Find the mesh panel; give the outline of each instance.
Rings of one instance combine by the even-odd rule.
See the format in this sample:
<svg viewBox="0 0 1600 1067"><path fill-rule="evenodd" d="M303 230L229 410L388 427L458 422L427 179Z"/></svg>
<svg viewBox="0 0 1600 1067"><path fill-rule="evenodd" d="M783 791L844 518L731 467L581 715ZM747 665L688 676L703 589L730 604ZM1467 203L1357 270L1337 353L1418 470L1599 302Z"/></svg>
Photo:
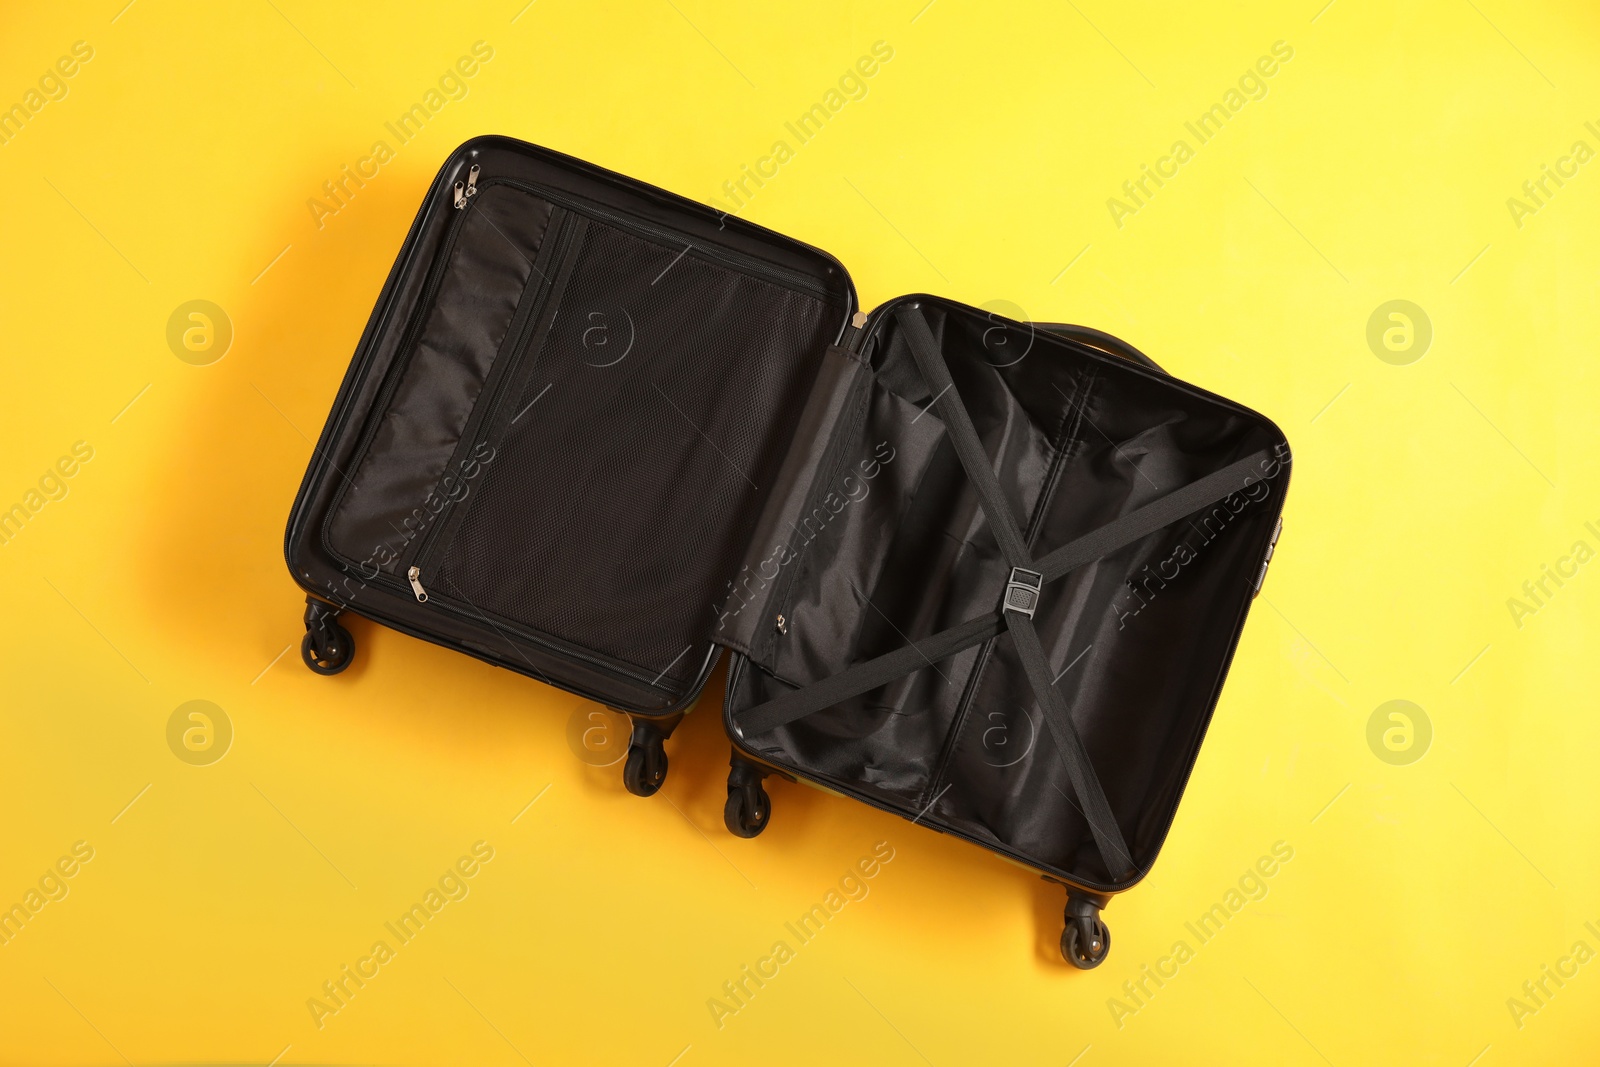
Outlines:
<svg viewBox="0 0 1600 1067"><path fill-rule="evenodd" d="M479 608L673 681L692 680L786 444L827 340L827 307L821 300L732 272L707 261L591 221L553 324L522 358L537 358L519 396L507 397L491 441L496 451L454 534L431 561L448 584Z"/></svg>

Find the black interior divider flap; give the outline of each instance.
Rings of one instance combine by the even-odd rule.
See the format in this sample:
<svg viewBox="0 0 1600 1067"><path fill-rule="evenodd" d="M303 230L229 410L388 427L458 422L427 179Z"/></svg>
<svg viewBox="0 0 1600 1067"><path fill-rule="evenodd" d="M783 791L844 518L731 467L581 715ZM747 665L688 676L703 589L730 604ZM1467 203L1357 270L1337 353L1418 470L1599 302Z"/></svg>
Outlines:
<svg viewBox="0 0 1600 1067"><path fill-rule="evenodd" d="M771 646L771 635L786 625L771 605L779 601L784 582L805 546L806 532L826 517L811 514L814 508L826 509L829 505L810 500L820 470L829 465L838 449L835 429L840 420L848 417L870 369L850 350L833 344L825 350L811 392L794 425L790 446L767 497L739 572L730 579L713 640L720 644L760 659Z"/></svg>

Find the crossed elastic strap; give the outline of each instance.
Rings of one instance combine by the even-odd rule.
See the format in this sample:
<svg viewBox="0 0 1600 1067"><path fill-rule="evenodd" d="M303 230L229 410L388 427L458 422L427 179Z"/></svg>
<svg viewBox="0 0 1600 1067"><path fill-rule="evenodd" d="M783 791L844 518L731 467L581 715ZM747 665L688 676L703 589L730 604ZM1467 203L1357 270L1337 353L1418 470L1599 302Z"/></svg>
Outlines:
<svg viewBox="0 0 1600 1067"><path fill-rule="evenodd" d="M1056 688L1047 657L1032 620L1044 585L1265 479L1271 454L1264 449L1099 527L1036 560L1028 552L1023 534L1004 496L990 460L962 402L931 330L919 310L904 308L895 312L925 383L934 395L950 441L979 498L980 507L1012 573L999 611L955 626L734 715L744 736L760 735L865 693L994 638L1002 631L1008 631L1031 687L1042 707L1044 720L1108 870L1118 882L1132 874L1136 867L1060 691Z"/></svg>

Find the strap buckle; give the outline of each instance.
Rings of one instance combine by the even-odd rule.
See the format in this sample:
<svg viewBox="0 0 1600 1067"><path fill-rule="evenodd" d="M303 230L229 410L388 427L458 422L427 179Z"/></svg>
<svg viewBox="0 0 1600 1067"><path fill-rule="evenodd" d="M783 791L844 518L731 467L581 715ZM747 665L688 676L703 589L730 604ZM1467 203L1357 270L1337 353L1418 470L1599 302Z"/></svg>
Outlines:
<svg viewBox="0 0 1600 1067"><path fill-rule="evenodd" d="M1017 612L1031 619L1034 615L1039 602L1044 578L1042 573L1015 566L1011 572L1003 603L1003 611Z"/></svg>

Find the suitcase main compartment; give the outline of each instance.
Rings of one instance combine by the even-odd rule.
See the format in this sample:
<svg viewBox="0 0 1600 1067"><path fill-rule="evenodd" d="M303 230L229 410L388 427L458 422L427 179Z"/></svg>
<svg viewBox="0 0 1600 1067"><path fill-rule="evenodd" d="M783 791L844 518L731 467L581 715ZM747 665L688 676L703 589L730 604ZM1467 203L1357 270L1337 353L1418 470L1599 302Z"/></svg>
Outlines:
<svg viewBox="0 0 1600 1067"><path fill-rule="evenodd" d="M717 655L710 639L729 577L743 555L793 431L792 414L811 390L823 350L845 332L855 303L844 268L816 249L599 168L510 139L488 136L458 148L436 178L378 302L306 473L285 535L286 560L303 589L351 611L629 712L669 716L695 699Z"/></svg>
<svg viewBox="0 0 1600 1067"><path fill-rule="evenodd" d="M1071 884L1101 892L1122 891L1148 871L1172 821L1238 639L1282 507L1289 458L1282 432L1257 413L1097 348L935 297L908 295L877 309L831 358L809 405L829 441L773 498L745 564L741 599L718 638L733 649L724 722L738 750L768 766L971 841ZM1282 468L1255 500L1241 496L1122 548L1048 586L1034 622L1134 861L1134 876L1118 878L1107 872L1007 634L771 732L744 737L737 716L752 707L995 609L1007 584L1008 568L896 325L895 310L922 307L1030 548L1045 551L1262 449L1270 450Z"/></svg>

